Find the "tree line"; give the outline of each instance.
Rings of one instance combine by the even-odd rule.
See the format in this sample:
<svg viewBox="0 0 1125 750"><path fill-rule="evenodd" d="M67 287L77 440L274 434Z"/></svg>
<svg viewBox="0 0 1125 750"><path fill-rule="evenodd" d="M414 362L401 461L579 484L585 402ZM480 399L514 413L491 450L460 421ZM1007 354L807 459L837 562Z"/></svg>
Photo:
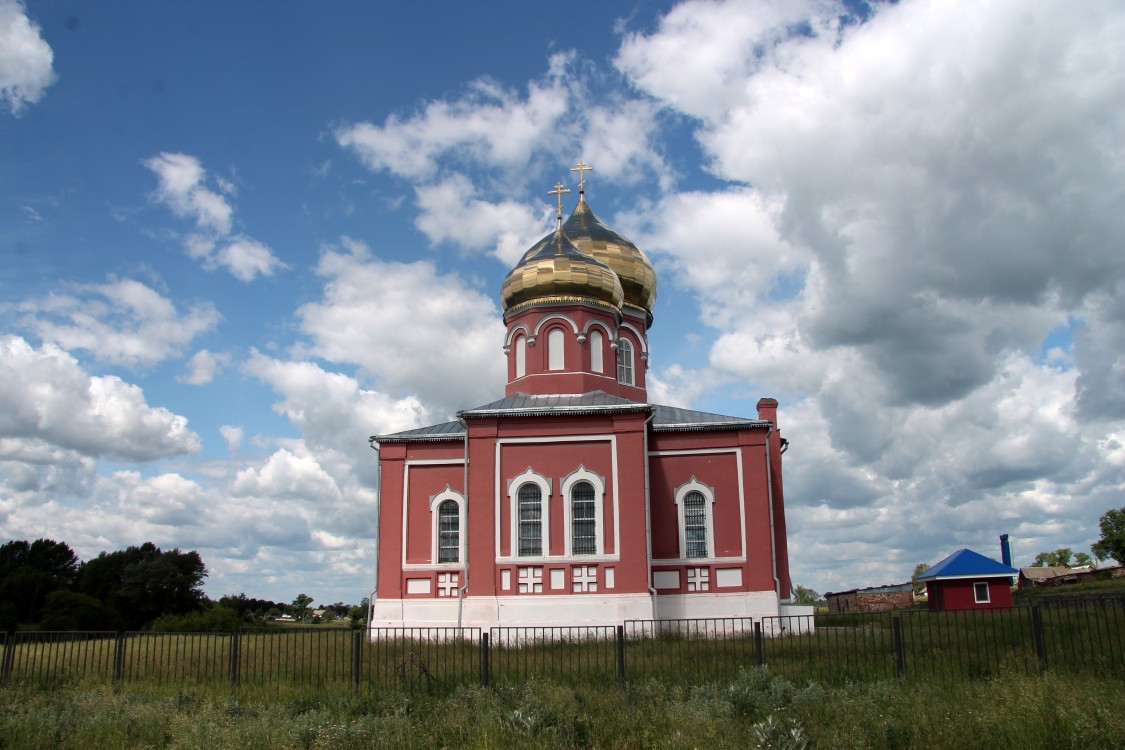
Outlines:
<svg viewBox="0 0 1125 750"><path fill-rule="evenodd" d="M197 551L162 550L150 542L112 552L103 552L84 563L66 543L42 538L34 541L12 540L0 546L0 632L27 629L50 631L71 630L130 630L201 631L234 630L249 624L262 624L288 614L295 621L315 622L310 606L314 599L302 593L291 604L251 598L241 594L212 601L203 592L202 585L208 571ZM361 625L367 610L339 603L323 607L325 619L349 617L354 625Z"/></svg>

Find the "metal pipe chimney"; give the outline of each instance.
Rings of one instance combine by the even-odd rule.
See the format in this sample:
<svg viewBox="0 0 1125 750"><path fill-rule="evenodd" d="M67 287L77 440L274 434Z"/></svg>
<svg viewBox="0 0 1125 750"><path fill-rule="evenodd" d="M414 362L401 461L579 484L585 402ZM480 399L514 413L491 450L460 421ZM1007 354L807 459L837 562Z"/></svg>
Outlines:
<svg viewBox="0 0 1125 750"><path fill-rule="evenodd" d="M999 538L1000 540L1002 562L1005 566L1010 567L1012 566L1011 552L1008 534L1001 534Z"/></svg>

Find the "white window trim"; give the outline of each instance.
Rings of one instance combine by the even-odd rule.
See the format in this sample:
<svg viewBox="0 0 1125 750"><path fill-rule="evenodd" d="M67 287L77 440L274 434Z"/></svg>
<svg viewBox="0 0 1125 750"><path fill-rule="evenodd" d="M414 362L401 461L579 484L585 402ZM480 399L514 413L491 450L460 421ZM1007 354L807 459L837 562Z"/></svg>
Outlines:
<svg viewBox="0 0 1125 750"><path fill-rule="evenodd" d="M466 557L465 505L463 495L455 491L447 484L445 490L431 497L429 503L431 515L432 536L431 549L431 564L443 568L462 568ZM438 509L442 503L448 500L453 500L458 506L458 561L450 563L439 563L440 523Z"/></svg>
<svg viewBox="0 0 1125 750"><path fill-rule="evenodd" d="M582 481L588 482L594 487L595 501L595 535L596 549L592 555L581 555L580 559L584 560L604 554L603 531L603 514L605 495L605 482L604 478L586 469L583 464L562 479L560 488L563 504L564 525L565 531L565 555L569 557L573 556L573 538L571 496L571 491L574 485Z"/></svg>
<svg viewBox="0 0 1125 750"><path fill-rule="evenodd" d="M530 467L521 474L511 479L508 484L508 491L510 514L510 557L521 560L530 560L547 556L550 548L550 520L551 480L535 472ZM518 495L520 487L528 483L537 484L541 491L542 513L542 545L539 556L519 556L519 504Z"/></svg>
<svg viewBox="0 0 1125 750"><path fill-rule="evenodd" d="M991 603L990 596L990 584L986 581L977 581L973 583L974 597L974 602L979 604L982 603ZM979 591L978 586L983 586L985 595L983 599L979 597Z"/></svg>
<svg viewBox="0 0 1125 750"><path fill-rule="evenodd" d="M688 482L675 489L674 499L677 509L679 544L680 558L692 562L707 560L711 561L715 560L715 546L713 517L714 493L713 488L698 481L694 475ZM687 558L686 531L683 500L690 492L699 492L705 499L704 516L707 539L707 556Z"/></svg>

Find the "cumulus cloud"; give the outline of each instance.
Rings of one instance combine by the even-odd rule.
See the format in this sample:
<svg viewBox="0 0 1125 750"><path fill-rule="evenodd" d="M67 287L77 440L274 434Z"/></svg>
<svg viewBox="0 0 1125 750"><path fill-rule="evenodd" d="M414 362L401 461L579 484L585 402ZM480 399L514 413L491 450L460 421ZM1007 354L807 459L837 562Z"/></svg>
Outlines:
<svg viewBox="0 0 1125 750"><path fill-rule="evenodd" d="M27 106L40 100L45 90L57 79L53 68L53 50L43 38L39 25L29 20L23 0L0 0L0 99L12 114L19 116Z"/></svg>
<svg viewBox="0 0 1125 750"><path fill-rule="evenodd" d="M181 382L192 385L204 385L212 382L217 373L230 362L230 355L213 353L203 348L192 356L187 365L188 369L185 374L176 378Z"/></svg>
<svg viewBox="0 0 1125 750"><path fill-rule="evenodd" d="M1096 538L1095 520L1122 483L1120 469L1107 466L1125 409L1125 317L1119 280L1125 273L1119 238L1125 234L1125 153L1118 134L1125 121L1125 74L1117 41L1125 31L1125 13L1109 2L1080 9L1064 4L914 2L873 6L868 19L851 18L842 3L690 2L675 6L652 31L625 35L615 63L634 85L672 112L689 116L718 189L666 193L653 206L621 217L626 230L656 257L667 280L695 293L713 342L706 373L659 373L658 383L689 396L691 378L787 397L781 429L793 440L786 472L796 575L822 575L839 561L879 558L834 580L841 586L886 582L950 551L950 538L989 551L993 529L1018 534L1027 545L1080 547ZM1074 352L1043 353L1044 343L1057 331L1074 331Z"/></svg>
<svg viewBox="0 0 1125 750"><path fill-rule="evenodd" d="M184 238L186 250L191 257L201 260L208 270L223 268L243 282L249 282L260 276L268 277L287 266L274 255L271 249L259 241L241 234L232 235L233 209L226 196L234 194L234 184L218 177L219 193L205 186L207 174L197 157L180 153L163 152L144 161L144 165L157 175L159 183L153 198L167 207L177 216L194 220L197 231Z"/></svg>
<svg viewBox="0 0 1125 750"><path fill-rule="evenodd" d="M71 285L66 292L53 294L41 299L20 303L16 308L23 314L22 323L45 341L51 342L67 350L83 350L103 361L128 366L150 366L176 355L199 335L214 328L221 317L210 304L200 302L181 314L172 301L147 285L133 279L122 279L94 285Z"/></svg>
<svg viewBox="0 0 1125 750"><path fill-rule="evenodd" d="M441 275L430 262L397 263L379 260L364 244L345 238L338 247L323 251L316 271L326 282L321 300L303 305L297 311L302 331L310 338L306 352L333 362L357 365L373 377L380 392L388 394L413 394L439 418L450 418L457 409L490 401L502 390L505 374L501 351L504 329L493 296L467 287L457 275Z"/></svg>
<svg viewBox="0 0 1125 750"><path fill-rule="evenodd" d="M419 212L414 224L433 243L446 242L467 250L486 250L506 265L513 265L532 244L549 230L551 213L545 205L536 210L530 206L509 200L490 202L475 198L465 199L474 193L468 178L461 174L454 174L437 183L420 186L415 190Z"/></svg>
<svg viewBox="0 0 1125 750"><path fill-rule="evenodd" d="M164 457L197 453L202 449L199 437L187 427L187 419L162 408L148 405L140 388L113 376L89 376L73 357L50 343L36 349L20 337L6 336L0 339L0 437L5 439L3 458L35 463L34 453L48 453L43 458L52 459L51 448L73 451L87 457L131 461L150 461Z"/></svg>

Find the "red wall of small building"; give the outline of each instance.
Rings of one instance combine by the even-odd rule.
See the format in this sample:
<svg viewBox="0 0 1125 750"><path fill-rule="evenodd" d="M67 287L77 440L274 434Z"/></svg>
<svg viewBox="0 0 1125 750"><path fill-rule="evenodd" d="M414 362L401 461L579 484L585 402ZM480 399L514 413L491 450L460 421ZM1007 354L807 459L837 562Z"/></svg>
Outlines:
<svg viewBox="0 0 1125 750"><path fill-rule="evenodd" d="M928 608L932 610L997 609L1009 608L1013 605L1009 577L987 578L973 578L927 581ZM984 581L989 582L989 603L976 603L973 584Z"/></svg>

